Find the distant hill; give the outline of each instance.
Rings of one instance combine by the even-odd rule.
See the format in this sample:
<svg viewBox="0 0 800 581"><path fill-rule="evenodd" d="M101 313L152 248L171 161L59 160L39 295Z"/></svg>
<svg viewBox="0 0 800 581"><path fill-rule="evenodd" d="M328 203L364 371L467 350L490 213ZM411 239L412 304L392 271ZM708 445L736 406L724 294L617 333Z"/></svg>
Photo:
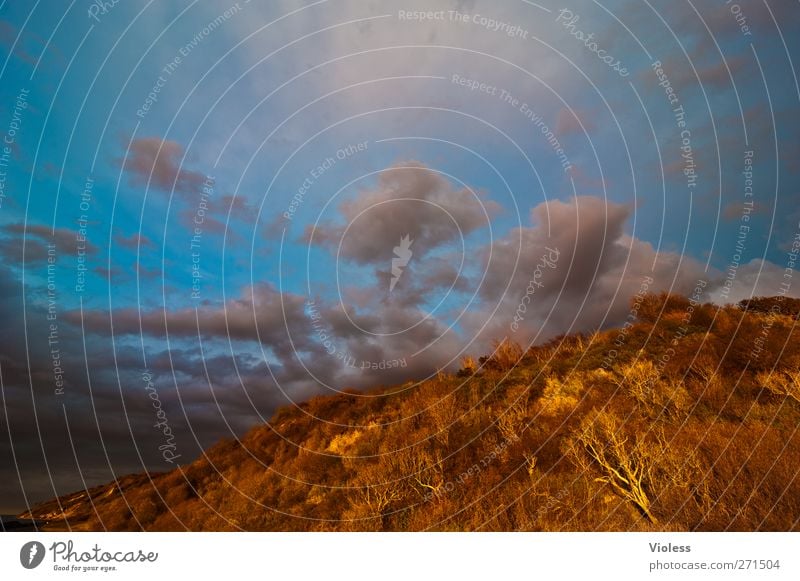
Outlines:
<svg viewBox="0 0 800 581"><path fill-rule="evenodd" d="M135 475L41 504L21 517L47 521L53 526L90 530L482 530L613 530L800 530L800 334L797 329L797 304L773 297L735 306L700 305L675 295L648 296L631 306L636 323L586 336L564 336L524 351L509 342L499 343L494 353L475 362L467 358L459 374L442 374L419 385L411 383L362 394L348 393L322 397L278 411L267 425L256 426L239 441L221 441L197 460L167 473Z"/></svg>

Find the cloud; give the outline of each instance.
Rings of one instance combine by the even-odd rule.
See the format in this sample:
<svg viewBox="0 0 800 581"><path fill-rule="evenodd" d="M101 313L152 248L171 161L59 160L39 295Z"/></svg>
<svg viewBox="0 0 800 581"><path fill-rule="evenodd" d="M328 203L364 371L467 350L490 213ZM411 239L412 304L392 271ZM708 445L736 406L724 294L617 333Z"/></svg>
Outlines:
<svg viewBox="0 0 800 581"><path fill-rule="evenodd" d="M341 258L360 264L386 263L393 256L393 249L403 237L410 236L413 241L413 252L419 257L449 243L458 241L480 227L488 225L491 218L500 208L496 203L467 188L455 189L448 180L419 162L411 161L397 164L381 172L376 189L359 192L357 197L342 202L337 208L342 219L338 224L331 221L324 222L316 227L307 226L304 237L307 242L325 247L335 254L340 251Z"/></svg>
<svg viewBox="0 0 800 581"><path fill-rule="evenodd" d="M722 214L725 221L737 221L741 220L744 206L741 201L726 203ZM749 210L749 214L753 215L766 213L770 210L769 206L761 202L754 201L752 206Z"/></svg>
<svg viewBox="0 0 800 581"><path fill-rule="evenodd" d="M404 269L401 278L388 296L384 293L390 286L392 276L391 269L376 269L375 277L379 291L384 291L376 294L374 289L369 289L366 296L383 301L389 301L393 304L411 307L418 307L426 303L436 305L443 297L443 293L463 293L472 290L472 284L465 271L467 267L462 261L467 262L460 253L453 252L440 256L428 256L410 263ZM459 266L463 267L459 273Z"/></svg>
<svg viewBox="0 0 800 581"><path fill-rule="evenodd" d="M729 58L723 56L723 60L714 65L702 68L698 70L698 75L702 83L718 89L727 87L731 82L731 77L735 80L738 75L747 69L751 61L741 56L737 56Z"/></svg>
<svg viewBox="0 0 800 581"><path fill-rule="evenodd" d="M167 310L162 309L142 310L131 308L116 310L112 319L107 311L97 310L84 312L83 325L86 330L106 336L143 335L159 338L173 337L182 338L202 336L228 338L235 340L256 341L260 338L261 342L277 352L291 355L292 350L287 339L286 328L295 329L298 333L296 347L303 348L307 346L305 337L309 334L310 326L304 311L304 298L297 295L280 294L274 286L267 284L259 284L245 289L240 298L230 300L221 308L214 308ZM80 323L80 312L70 311L64 314L64 319L75 324Z"/></svg>
<svg viewBox="0 0 800 581"><path fill-rule="evenodd" d="M800 297L800 285L792 285L792 272L787 270L782 266L760 259L754 259L735 268L727 270L726 275L734 277L730 280L720 277L716 280L714 288L710 289L711 300L720 304L737 303L742 300L762 296L774 296L782 294L793 297Z"/></svg>
<svg viewBox="0 0 800 581"><path fill-rule="evenodd" d="M200 191L207 177L202 173L185 169L179 165L184 154L183 147L175 141L162 139L157 137L136 138L130 145L130 150L126 158L119 160L128 174L131 185L142 186L150 185L167 192L174 190L181 193L196 193Z"/></svg>
<svg viewBox="0 0 800 581"><path fill-rule="evenodd" d="M340 303L320 310L321 320L332 338L326 356L331 360L342 356L353 361L352 368L343 367L338 380L340 384L366 388L378 385L390 385L408 380L426 377L452 364L462 350L463 339L443 322L413 307L391 303L383 303L366 313L360 313L352 309L345 310ZM392 362L402 362L393 367ZM382 363L387 369L381 369Z"/></svg>
<svg viewBox="0 0 800 581"><path fill-rule="evenodd" d="M624 228L634 208L592 196L580 196L567 201L553 200L537 205L530 212L530 224L514 230L478 251L478 270L486 275L478 288L478 276L459 276L451 256L430 256L420 265L409 267L408 286L398 286L392 297L355 284L346 289L346 297L355 299L348 308L336 301L314 298L313 318L306 297L286 292L282 294L270 283L245 287L241 295L218 307L137 310L121 308L113 313L113 335L118 338L141 335L155 339L167 338L185 352L199 335L212 351L230 341L242 346L238 354L267 352L271 375L292 398L325 390L322 386L367 388L426 376L435 370L452 365L465 348L476 354L486 352L492 340L509 335L522 342L541 341L555 335L621 324L628 315L630 298L642 289L689 294L701 279L709 290L719 288L723 279L717 271L706 273L702 265L691 257L656 249L649 243L627 235ZM431 317L420 307L454 284L457 294L465 298L476 290L481 300L462 313L460 327L450 327L458 308ZM112 321L106 311L84 311L83 326L89 333L112 336ZM517 328L510 326L532 279L541 282ZM197 380L197 352L182 357L177 367ZM62 319L77 325L81 319L78 312L66 312ZM263 383L263 369L245 381L254 385ZM380 368L381 362L404 361L402 366ZM228 386L234 378L229 372L223 382ZM542 268L542 257L555 262ZM450 299L467 309L466 300ZM537 279L537 269L545 273Z"/></svg>
<svg viewBox="0 0 800 581"><path fill-rule="evenodd" d="M144 266L141 262L137 261L132 264L132 270L134 270L139 278L145 280L156 280L160 276L162 272L162 268L158 266L152 267L148 267Z"/></svg>
<svg viewBox="0 0 800 581"><path fill-rule="evenodd" d="M122 269L118 267L112 267L110 268L102 266L98 266L92 269L92 271L104 279L109 280L113 279L117 280L124 277L126 273Z"/></svg>
<svg viewBox="0 0 800 581"><path fill-rule="evenodd" d="M626 234L624 227L632 212L631 206L612 203L596 197L583 196L564 202L556 200L542 203L531 211L531 225L515 230L482 252L487 278L480 290L484 303L481 309L467 313L464 318L466 332L476 339L477 352L486 351L492 339L511 335L521 342L538 341L560 334L622 325L628 316L630 299L643 289L649 292L666 291L690 296L698 285L704 288L703 299L721 304L732 303L755 296L773 296L785 291L788 296L800 296L800 287L785 290L786 269L773 263L756 259L738 267L730 290L725 294L726 273L705 266L693 257L675 252L655 249L650 243ZM516 330L511 325L532 279L541 283L527 302ZM558 260L554 267L543 266L542 255L551 260L553 255L548 249L558 250Z"/></svg>
<svg viewBox="0 0 800 581"><path fill-rule="evenodd" d="M690 62L683 56L672 56L664 59L662 67L672 87L680 98L685 101L700 92L701 86L707 91L723 91L712 96L729 98L731 96L724 92L732 87L731 82L738 82L736 87L740 89L741 81L747 77L752 71L753 64L751 59L740 56L719 55L714 48L712 64L707 65L701 64L694 59ZM647 70L643 70L641 74L644 81L661 90L657 85L659 81L652 68ZM704 54L700 55L707 60L708 56Z"/></svg>
<svg viewBox="0 0 800 581"><path fill-rule="evenodd" d="M50 56L54 61L54 65L63 65L65 61L63 55L54 43L46 42L44 38L32 32L28 29L19 30L7 20L0 20L0 44L8 51L13 49L12 54L29 65L35 65L38 59L44 60Z"/></svg>
<svg viewBox="0 0 800 581"><path fill-rule="evenodd" d="M593 120L584 112L573 109L562 108L558 113L556 125L556 132L559 136L563 136L571 134L583 134L585 130L588 132L594 130L595 126Z"/></svg>
<svg viewBox="0 0 800 581"><path fill-rule="evenodd" d="M202 221L199 225L197 221L198 217L196 208L186 207L178 213L179 224L189 232L194 233L195 229L200 227L202 232L206 234L215 234L220 235L226 232L226 224L213 215L209 211L202 216ZM231 235L236 234L233 229L227 228ZM222 216L221 212L218 212L217 216Z"/></svg>
<svg viewBox="0 0 800 581"><path fill-rule="evenodd" d="M257 208L253 207L243 195L236 195L224 194L219 200L219 206L226 218L229 211L231 218L241 220L246 222L254 220L257 214Z"/></svg>
<svg viewBox="0 0 800 581"><path fill-rule="evenodd" d="M732 9L732 3L726 3L724 9L711 5L701 7L697 6L705 23L710 27L715 36L720 37L734 38L743 35L744 31L740 28L740 24L747 25L753 36L774 34L776 23L784 30L795 15L792 3L777 1L771 1L767 7L767 2L760 6L753 3L743 3L739 6L740 10L740 18L744 18L743 23L737 22L737 16ZM682 24L697 23L697 14L688 7L675 11L683 15Z"/></svg>
<svg viewBox="0 0 800 581"><path fill-rule="evenodd" d="M632 206L610 202L594 196L580 196L567 201L553 200L540 204L531 210L531 224L514 230L484 249L481 254L486 276L479 290L484 306L464 316L466 330L477 340L478 350L486 350L492 339L511 335L522 342L539 341L562 333L584 331L621 324L627 315L630 300L648 279L647 290L654 292L665 290L681 293L690 293L699 278L708 279L701 264L692 258L671 252L657 251L647 242L631 237L625 233L625 225L632 212ZM513 325L515 315L522 318Z"/></svg>
<svg viewBox="0 0 800 581"><path fill-rule="evenodd" d="M47 260L50 250L47 245L55 245L54 256L64 255L69 256L77 256L79 251L77 238L78 232L65 228L59 228L53 229L43 225L34 224L12 223L1 228L6 235L0 239L0 254L9 264L22 265L23 259L23 246L25 263L37 263ZM88 241L80 242L86 253L90 255L97 253L97 247Z"/></svg>
<svg viewBox="0 0 800 581"><path fill-rule="evenodd" d="M123 394L116 381L133 387L143 365L133 349L123 350L115 356L108 341L81 336L80 329L47 319L48 310L42 289L24 285L5 265L0 265L0 320L0 366L3 380L4 426L0 440L0 465L8 468L0 482L0 508L18 510L28 501L34 502L83 488L82 478L94 483L110 480L113 468L118 474L165 468L158 455L158 442L154 439L152 406L135 388ZM173 408L181 445L188 455L197 454L180 423L179 409ZM63 380L64 396L55 393L57 373ZM132 427L144 465L131 440ZM87 382L87 360L92 380L91 387ZM53 338L53 323L57 329Z"/></svg>
<svg viewBox="0 0 800 581"><path fill-rule="evenodd" d="M269 241L279 241L283 235L284 229L288 228L289 222L282 214L276 214L273 218L267 219L263 226L261 229L263 239ZM266 246L266 248L271 250L271 246Z"/></svg>
<svg viewBox="0 0 800 581"><path fill-rule="evenodd" d="M395 304L384 304L365 312L345 311L338 302L329 304L315 298L312 305L302 296L280 292L271 285L262 284L244 288L241 296L215 309L207 305L199 309L161 310L117 309L112 316L104 310L87 310L82 313L69 310L61 318L76 327L82 326L87 333L122 341L127 337L145 337L158 340L169 338L171 345L180 345L185 354L172 364L195 377L201 365L199 349L194 351L190 363L187 349L201 336L208 350L215 351L230 341L244 348L238 355L250 354L262 364L258 384L262 384L265 375L275 378L282 390L298 399L323 391L321 383L336 389L351 387L369 388L379 384L390 384L430 374L454 357L461 347L455 332L447 333L447 326L418 310ZM380 362L406 360L384 370ZM270 361L268 374L260 354L262 349ZM235 385L240 379L230 376L221 385ZM437 342L431 349L425 346Z"/></svg>
<svg viewBox="0 0 800 581"><path fill-rule="evenodd" d="M119 246L128 250L135 251L142 249L155 249L156 247L155 243L145 235L133 234L127 237L120 234L115 237L115 240Z"/></svg>
<svg viewBox="0 0 800 581"><path fill-rule="evenodd" d="M499 240L483 251L487 269L486 281L480 291L485 300L496 300L503 296L509 286L525 288L529 278L546 247L557 250L565 261L560 268L567 292L574 295L584 294L595 280L596 272L603 272L615 258L613 243L622 236L624 225L631 211L628 206L606 202L598 197L583 196L567 202L556 200L541 203L531 210L531 226L514 229L509 235Z"/></svg>

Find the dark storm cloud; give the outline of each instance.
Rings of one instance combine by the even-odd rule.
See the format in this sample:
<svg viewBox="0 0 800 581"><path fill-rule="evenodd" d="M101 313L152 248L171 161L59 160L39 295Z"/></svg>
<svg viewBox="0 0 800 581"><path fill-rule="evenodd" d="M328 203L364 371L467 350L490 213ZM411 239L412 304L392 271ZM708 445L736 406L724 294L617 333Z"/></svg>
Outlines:
<svg viewBox="0 0 800 581"><path fill-rule="evenodd" d="M57 319L57 330L53 336L52 321L47 319L48 309L38 289L23 286L9 270L2 268L0 315L4 323L0 332L0 369L4 408L0 417L0 462L11 470L0 482L0 499L10 507L21 508L24 504L23 489L30 503L83 487L74 454L85 476L95 482L110 478L108 463L126 471L142 469L125 438L129 421L133 426L149 424L153 414L138 415L133 401L126 417L123 411L116 381L103 380L104 372L114 370L113 359L108 352L108 346L98 342L88 341L92 387L90 392L81 338L77 331ZM141 444L153 451L151 434L143 433ZM124 374L125 365L136 363L121 356L118 361ZM57 392L57 373L63 380L63 395ZM52 472L53 484L48 477L47 469Z"/></svg>
<svg viewBox="0 0 800 581"><path fill-rule="evenodd" d="M131 308L114 311L112 320L107 311L96 310L84 312L83 324L87 331L107 336L114 335L145 335L158 338L171 337L196 337L202 335L253 341L260 339L263 343L281 351L286 344L286 328L303 329L299 335L300 347L304 346L303 337L308 334L310 328L308 319L304 313L304 298L299 296L288 294L281 295L273 285L264 284L246 288L241 297L230 301L220 308L190 308L178 310L139 310ZM79 324L80 315L77 311L65 313L64 318L74 324Z"/></svg>
<svg viewBox="0 0 800 581"><path fill-rule="evenodd" d="M397 164L381 173L376 189L359 193L357 197L343 202L337 207L342 220L324 222L316 227L308 226L304 237L306 241L326 247L335 255L341 243L341 257L359 264L384 263L404 236L409 236L413 240L412 250L418 257L448 243L459 243L460 238L481 227L486 226L499 208L497 204L466 188L456 189L445 178L418 162L411 161Z"/></svg>
<svg viewBox="0 0 800 581"><path fill-rule="evenodd" d="M495 301L502 296L509 282L515 287L524 287L546 247L557 250L564 263L559 264L561 278L565 280L565 291L572 295L585 294L595 279L595 272L604 272L615 259L613 243L622 236L624 225L630 213L629 206L607 203L597 197L578 197L568 203L555 200L540 204L531 211L532 226L514 229L508 236L497 241L482 252L487 263L488 273L480 294L488 301ZM550 292L556 292L551 286Z"/></svg>
<svg viewBox="0 0 800 581"><path fill-rule="evenodd" d="M208 383L207 372L215 388L243 384L249 389L261 384L278 385L294 400L321 391L320 383L339 390L348 387L368 388L378 384L388 384L430 374L455 355L459 347L454 331L447 334L445 325L412 306L395 303L372 305L365 312L344 311L341 305L313 301L317 317L312 319L306 298L288 293L281 294L271 284L246 288L239 298L230 300L221 307L204 306L200 309L154 310L118 309L111 318L106 310L84 311L82 324L86 332L103 337L114 336L118 341L145 336L149 341L169 338L171 350L149 360L148 365L163 373L180 373L200 386ZM75 326L81 325L80 312L70 310L63 318ZM214 350L206 355L205 370L196 337L203 336L205 348ZM230 353L220 358L218 350L229 351L228 340L238 347L234 362ZM387 368L387 361L403 361ZM270 363L258 356L263 351ZM241 353L251 353L248 359Z"/></svg>
<svg viewBox="0 0 800 581"><path fill-rule="evenodd" d="M10 470L0 482L2 509L20 510L25 504L23 489L30 503L83 488L82 475L90 485L111 480L113 467L116 474L171 469L158 451L164 437L153 427L156 420L152 399L145 390L143 372L149 369L184 462L193 459L205 447L222 438L241 433L290 399L306 399L310 394L309 386L285 382L283 396L253 347L233 341L237 351L232 353L226 341L205 345L205 353L180 336L191 333L191 322L182 320L183 312L171 319L179 335L173 341L171 350L159 350L157 340L145 340L146 364L138 337L117 336L112 343L105 332L81 334L79 312L57 312L57 343L51 343L51 322L41 289L26 287L5 267L0 267L0 316L4 323L0 331L0 369L4 408L0 414L0 462ZM233 329L244 333L241 312L248 297L231 303ZM59 372L64 379L63 394L57 394L51 350L59 349ZM88 309L85 323L102 331L109 318ZM161 332L157 312L145 317L145 327L155 336ZM260 289L251 293L263 309L275 293ZM118 318L126 333L136 324L131 314L121 311ZM208 326L219 333L224 325L213 315ZM281 364L273 369L279 380L285 373ZM53 485L48 478L46 464L53 475ZM15 465L20 470L22 482L17 478ZM23 291L28 301L23 308Z"/></svg>
<svg viewBox="0 0 800 581"><path fill-rule="evenodd" d="M618 324L627 317L630 299L648 278L653 280L647 285L650 291L670 290L685 293L691 291L696 281L704 275L702 267L694 259L667 252L657 252L650 244L626 235L624 227L632 212L631 206L608 202L596 197L582 196L567 202L555 200L540 204L531 211L531 225L515 230L482 252L488 274L480 290L484 307L466 315L463 321L471 334L478 339L478 346L485 350L493 339L511 335L526 343L536 337L539 341L569 331L582 331ZM530 302L526 302L523 320L512 330L513 318L532 280L537 280ZM550 264L543 262L544 255Z"/></svg>
<svg viewBox="0 0 800 581"><path fill-rule="evenodd" d="M384 303L369 313L361 314L351 310L346 313L340 305L323 310L322 317L331 333L335 357L339 354L344 354L352 359L354 368L345 367L339 380L358 387L368 387L378 385L390 385L414 378L426 377L447 366L460 350L462 341L454 330L448 331L444 322L432 317L426 318L426 314L416 308ZM401 365L394 367L387 365L395 361L402 361ZM386 364L386 369L381 368L382 363Z"/></svg>
<svg viewBox="0 0 800 581"><path fill-rule="evenodd" d="M425 304L435 305L451 293L472 292L474 284L465 273L466 259L462 254L453 252L440 256L425 256L408 264L404 269L402 278L390 293L376 294L373 289L366 293L359 293L357 288L346 288L348 297L363 307L375 304L376 299L398 306L417 308ZM390 288L392 274L390 269L375 269L374 274L377 288L386 291Z"/></svg>

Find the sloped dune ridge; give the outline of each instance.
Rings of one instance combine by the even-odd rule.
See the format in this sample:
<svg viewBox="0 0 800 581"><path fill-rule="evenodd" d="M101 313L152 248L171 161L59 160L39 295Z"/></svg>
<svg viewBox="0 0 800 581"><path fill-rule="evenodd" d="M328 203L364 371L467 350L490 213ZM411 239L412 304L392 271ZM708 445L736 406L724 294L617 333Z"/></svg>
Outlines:
<svg viewBox="0 0 800 581"><path fill-rule="evenodd" d="M565 336L525 350L507 341L498 342L493 353L474 362L467 357L458 373L443 373L424 381L359 393L334 394L278 410L268 424L255 427L239 440L221 441L195 461L165 473L135 475L43 503L21 517L48 522L47 528L83 530L226 531L396 531L419 530L468 531L614 531L687 530L800 531L800 301L781 297L756 299L735 306L697 305L677 295L649 295L637 307L635 324L590 334Z"/></svg>

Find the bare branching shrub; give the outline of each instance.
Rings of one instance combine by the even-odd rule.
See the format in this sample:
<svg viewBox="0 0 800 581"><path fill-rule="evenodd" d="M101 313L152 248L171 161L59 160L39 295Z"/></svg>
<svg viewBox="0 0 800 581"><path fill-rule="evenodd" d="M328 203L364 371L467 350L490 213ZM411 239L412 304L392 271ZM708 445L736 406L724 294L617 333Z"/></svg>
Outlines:
<svg viewBox="0 0 800 581"><path fill-rule="evenodd" d="M526 471L532 483L535 483L540 477L540 473L537 467L537 458L534 454L525 453L524 455L525 459Z"/></svg>
<svg viewBox="0 0 800 581"><path fill-rule="evenodd" d="M497 426L504 439L508 441L514 441L518 439L526 428L527 420L527 411L525 407L518 402L506 410L497 420Z"/></svg>
<svg viewBox="0 0 800 581"><path fill-rule="evenodd" d="M690 370L697 378L710 388L721 380L721 374L719 370L719 361L706 354L701 354L695 358L691 365Z"/></svg>
<svg viewBox="0 0 800 581"><path fill-rule="evenodd" d="M692 400L688 391L680 380L665 380L658 383L655 392L654 404L657 410L656 416L663 412L666 416L681 418L685 417L692 404Z"/></svg>
<svg viewBox="0 0 800 581"><path fill-rule="evenodd" d="M350 524L353 530L379 530L383 528L383 520L387 513L393 505L402 499L402 481L397 479L397 474L393 471L387 471L380 461L366 463L362 460L355 466L354 475L350 485L355 487L349 495L350 507L343 515L346 519L354 521Z"/></svg>
<svg viewBox="0 0 800 581"><path fill-rule="evenodd" d="M796 368L790 368L783 371L763 372L757 374L756 381L760 388L766 389L776 395L791 398L800 403L800 369Z"/></svg>
<svg viewBox="0 0 800 581"><path fill-rule="evenodd" d="M628 394L639 402L646 403L650 402L653 386L660 378L660 373L653 363L648 360L636 360L630 363L620 366L616 371L621 377L618 383Z"/></svg>
<svg viewBox="0 0 800 581"><path fill-rule="evenodd" d="M412 416L418 416L419 424L423 429L432 433L435 440L445 447L448 446L450 433L454 428L460 414L458 401L452 387L449 376L442 375L422 383L416 388L414 394L407 401L407 413Z"/></svg>
<svg viewBox="0 0 800 581"><path fill-rule="evenodd" d="M632 440L622 433L620 424L615 415L601 411L586 417L573 438L567 441L567 452L585 472L596 468L602 475L596 480L609 484L621 496L630 502L652 523L658 523L657 518L652 514L650 492L653 482L653 473L656 457L653 453L657 451L639 435Z"/></svg>
<svg viewBox="0 0 800 581"><path fill-rule="evenodd" d="M666 379L662 379L659 371L655 364L648 360L637 360L628 364L620 366L617 371L621 378L618 383L644 410L650 417L659 417L663 415L670 417L675 416L682 416L689 408L691 404L691 399L688 392L681 382Z"/></svg>
<svg viewBox="0 0 800 581"><path fill-rule="evenodd" d="M435 401L431 402L426 411L426 415L431 426L435 431L434 437L442 446L447 447L449 444L449 435L454 426L453 425L457 420L459 416L459 411L456 399L454 394L448 394Z"/></svg>
<svg viewBox="0 0 800 581"><path fill-rule="evenodd" d="M500 412L500 416L497 419L497 426L501 434L506 441L514 441L520 438L528 426L529 419L528 406L530 394L529 386L518 384L508 389L506 393L506 403L507 407Z"/></svg>
<svg viewBox="0 0 800 581"><path fill-rule="evenodd" d="M401 498L400 488L393 483L383 483L381 484L368 485L360 489L359 495L362 502L371 510L374 515L383 515L386 509L394 502Z"/></svg>
<svg viewBox="0 0 800 581"><path fill-rule="evenodd" d="M708 402L715 402L721 405L724 401L725 385L723 379L723 374L720 368L720 359L708 353L701 353L694 358L690 368L689 381L689 386L692 386L692 393L698 399L702 399Z"/></svg>
<svg viewBox="0 0 800 581"><path fill-rule="evenodd" d="M443 457L441 449L435 446L423 444L398 451L393 454L393 461L397 462L398 469L404 476L407 485L421 498L430 498L441 493L445 484Z"/></svg>
<svg viewBox="0 0 800 581"><path fill-rule="evenodd" d="M501 370L508 370L514 367L519 362L523 355L523 349L519 344L506 338L500 341L494 341L493 346L493 352L489 360L492 364Z"/></svg>
<svg viewBox="0 0 800 581"><path fill-rule="evenodd" d="M640 426L631 428L633 435L626 433L625 427L614 414L603 411L594 411L583 420L580 427L565 443L564 451L584 472L597 471L602 475L596 480L610 485L616 493L629 502L648 520L654 524L659 523L652 506L657 502L663 511L677 510L684 513L688 508L701 507L701 512L706 511L711 501L707 486L702 478L703 470L698 456L693 450L676 447L666 436L663 425L643 431Z"/></svg>

